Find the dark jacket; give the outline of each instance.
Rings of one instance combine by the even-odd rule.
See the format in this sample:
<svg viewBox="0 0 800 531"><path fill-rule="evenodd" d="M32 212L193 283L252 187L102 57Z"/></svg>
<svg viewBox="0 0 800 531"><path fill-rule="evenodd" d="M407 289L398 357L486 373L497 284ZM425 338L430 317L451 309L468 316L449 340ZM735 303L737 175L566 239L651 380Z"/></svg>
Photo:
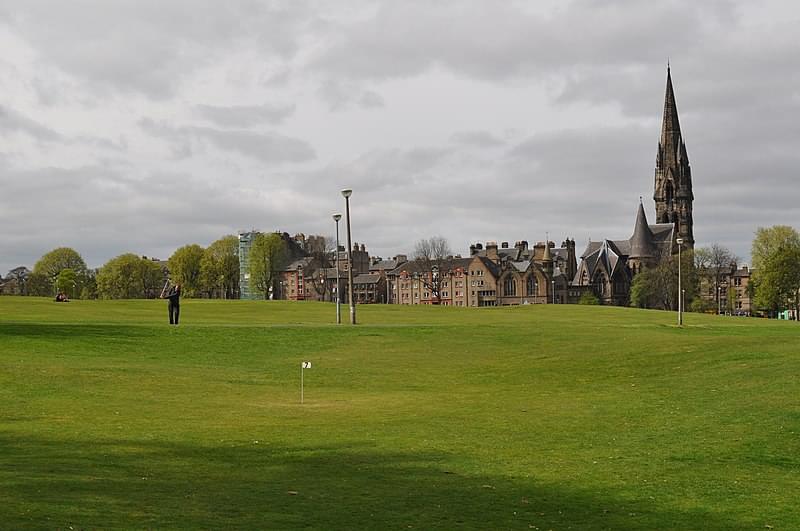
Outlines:
<svg viewBox="0 0 800 531"><path fill-rule="evenodd" d="M172 287L163 298L169 299L170 304L179 304L180 294L180 289L176 287Z"/></svg>

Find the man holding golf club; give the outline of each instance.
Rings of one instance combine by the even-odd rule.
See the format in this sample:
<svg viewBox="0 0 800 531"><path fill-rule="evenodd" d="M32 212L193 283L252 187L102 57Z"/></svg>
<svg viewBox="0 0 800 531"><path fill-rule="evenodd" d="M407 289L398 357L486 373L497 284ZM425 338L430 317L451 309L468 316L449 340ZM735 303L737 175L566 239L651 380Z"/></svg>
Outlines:
<svg viewBox="0 0 800 531"><path fill-rule="evenodd" d="M169 283L168 279L161 294L161 298L165 298L168 299L168 303L169 321L171 325L178 325L180 312L180 304L181 286L179 283L167 290Z"/></svg>

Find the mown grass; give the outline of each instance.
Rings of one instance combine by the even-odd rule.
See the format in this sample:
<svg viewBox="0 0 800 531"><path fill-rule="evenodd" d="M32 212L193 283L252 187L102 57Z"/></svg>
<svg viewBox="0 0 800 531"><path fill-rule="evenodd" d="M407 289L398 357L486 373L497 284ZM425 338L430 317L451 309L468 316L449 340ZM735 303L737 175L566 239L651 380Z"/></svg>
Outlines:
<svg viewBox="0 0 800 531"><path fill-rule="evenodd" d="M60 305L44 299L0 298L0 528L461 529L665 529L800 528L800 511L794 501L800 489L800 327L793 323L688 314L683 329L678 329L673 314L620 308L551 306L484 309L360 306L358 327L332 325L333 308L330 304L234 301L183 301L181 327L169 327L163 301L78 301ZM299 404L300 361L315 363L305 374L305 404Z"/></svg>

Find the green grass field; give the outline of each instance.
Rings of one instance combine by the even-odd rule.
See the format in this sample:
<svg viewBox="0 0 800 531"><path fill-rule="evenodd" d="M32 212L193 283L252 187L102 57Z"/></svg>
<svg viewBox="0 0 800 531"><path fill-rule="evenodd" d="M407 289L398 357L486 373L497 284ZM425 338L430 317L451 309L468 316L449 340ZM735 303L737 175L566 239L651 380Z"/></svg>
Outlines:
<svg viewBox="0 0 800 531"><path fill-rule="evenodd" d="M359 307L359 326L334 325L331 304L234 301L183 301L181 327L169 327L164 301L73 302L59 305L44 299L0 297L0 529L206 528L283 529L723 529L800 529L800 324L688 314L684 329L676 328L674 314L620 308L559 306L471 309L382 306ZM314 362L305 375L305 404L300 405L300 362Z"/></svg>

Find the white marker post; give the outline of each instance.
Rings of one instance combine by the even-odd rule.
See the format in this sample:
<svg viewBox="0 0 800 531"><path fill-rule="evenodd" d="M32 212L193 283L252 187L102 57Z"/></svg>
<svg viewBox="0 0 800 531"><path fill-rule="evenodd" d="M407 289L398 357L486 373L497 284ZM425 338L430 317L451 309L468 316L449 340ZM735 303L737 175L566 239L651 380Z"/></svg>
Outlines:
<svg viewBox="0 0 800 531"><path fill-rule="evenodd" d="M301 364L301 404L305 403L304 402L304 370L307 369L311 369L312 365L310 361L303 361Z"/></svg>

